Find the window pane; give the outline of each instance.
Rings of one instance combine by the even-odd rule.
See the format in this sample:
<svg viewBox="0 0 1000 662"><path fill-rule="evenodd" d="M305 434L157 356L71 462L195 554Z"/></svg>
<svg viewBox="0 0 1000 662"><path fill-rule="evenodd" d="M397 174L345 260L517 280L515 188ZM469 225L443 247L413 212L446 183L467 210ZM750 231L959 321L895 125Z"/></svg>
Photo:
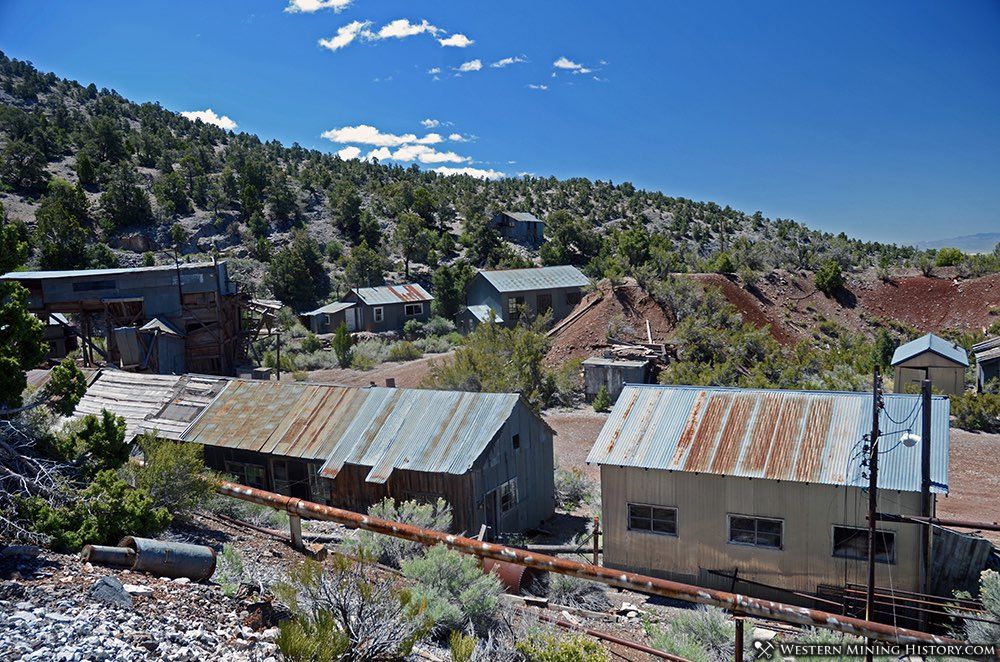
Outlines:
<svg viewBox="0 0 1000 662"><path fill-rule="evenodd" d="M734 517L730 517L730 525L731 529L749 531L754 532L756 529L753 518Z"/></svg>
<svg viewBox="0 0 1000 662"><path fill-rule="evenodd" d="M757 540L757 544L761 546L779 548L781 547L781 540L780 535L768 533L758 533Z"/></svg>
<svg viewBox="0 0 1000 662"><path fill-rule="evenodd" d="M646 531L651 530L650 520L642 518L636 517L629 517L629 529L634 530L642 530Z"/></svg>
<svg viewBox="0 0 1000 662"><path fill-rule="evenodd" d="M862 559L867 558L867 532L863 530L846 527L835 527L834 532L834 556L845 558Z"/></svg>
<svg viewBox="0 0 1000 662"><path fill-rule="evenodd" d="M780 536L782 527L781 522L770 520L757 520L757 528L759 533L770 534Z"/></svg>
<svg viewBox="0 0 1000 662"><path fill-rule="evenodd" d="M652 517L659 520L674 521L676 520L676 510L669 508L654 508L652 510Z"/></svg>
<svg viewBox="0 0 1000 662"><path fill-rule="evenodd" d="M670 520L671 521L654 519L652 522L652 529L654 532L670 534L676 534L676 521Z"/></svg>
<svg viewBox="0 0 1000 662"><path fill-rule="evenodd" d="M629 504L629 510L630 516L649 519L651 516L652 507L648 506Z"/></svg>

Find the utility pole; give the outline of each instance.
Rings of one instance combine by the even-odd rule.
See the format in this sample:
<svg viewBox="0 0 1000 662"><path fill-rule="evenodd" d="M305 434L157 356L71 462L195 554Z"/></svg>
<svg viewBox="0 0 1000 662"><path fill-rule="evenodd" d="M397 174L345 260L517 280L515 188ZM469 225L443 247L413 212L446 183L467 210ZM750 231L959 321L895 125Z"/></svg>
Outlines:
<svg viewBox="0 0 1000 662"><path fill-rule="evenodd" d="M922 381L922 395L921 458L921 516L928 518L933 517L931 495L930 491L931 483L931 416L932 392L930 379L926 378ZM930 594L930 559L932 536L932 529L929 521L921 524L921 593ZM925 614L921 611L921 627L925 627Z"/></svg>
<svg viewBox="0 0 1000 662"><path fill-rule="evenodd" d="M876 542L877 508L878 455L879 423L879 413L881 402L881 378L878 365L874 368L873 383L872 423L871 438L868 446L869 452L868 470L869 474L868 546L868 578L865 607L865 620L874 620L875 572ZM870 651L865 654L866 662L871 662L872 655ZM869 638L869 646L873 643Z"/></svg>

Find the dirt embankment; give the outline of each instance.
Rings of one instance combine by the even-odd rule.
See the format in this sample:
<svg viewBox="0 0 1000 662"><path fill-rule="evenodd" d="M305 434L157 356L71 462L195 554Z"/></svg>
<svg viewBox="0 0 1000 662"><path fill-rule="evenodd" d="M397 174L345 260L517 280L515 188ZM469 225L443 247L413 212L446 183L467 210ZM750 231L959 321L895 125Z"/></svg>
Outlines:
<svg viewBox="0 0 1000 662"><path fill-rule="evenodd" d="M570 315L555 325L550 333L552 344L545 361L548 366L557 367L572 359L582 359L599 354L609 343L609 338L626 342L647 342L647 321L649 322L650 334L654 343L664 343L673 327L670 315L642 288L632 279L626 279L624 283L616 286L607 280L601 281L595 290L586 295Z"/></svg>
<svg viewBox="0 0 1000 662"><path fill-rule="evenodd" d="M843 288L833 297L817 291L811 273L804 272L775 271L762 278L750 288L744 287L734 278L718 274L692 274L691 277L703 284L717 287L731 304L736 307L747 321L759 327L769 325L775 338L785 345L816 335L819 323L830 321L853 332L870 332L876 320L891 321L914 327L922 333L951 328L978 332L1000 319L1000 273L967 280L955 279L953 272L943 271L940 276L928 277L917 274L898 275L887 282L878 279L871 271L849 277Z"/></svg>

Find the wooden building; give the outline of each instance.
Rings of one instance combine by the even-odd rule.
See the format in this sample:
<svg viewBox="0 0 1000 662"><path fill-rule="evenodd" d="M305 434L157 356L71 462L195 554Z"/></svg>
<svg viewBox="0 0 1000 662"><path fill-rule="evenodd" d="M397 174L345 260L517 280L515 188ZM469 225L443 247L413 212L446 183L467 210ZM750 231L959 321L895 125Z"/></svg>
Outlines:
<svg viewBox="0 0 1000 662"><path fill-rule="evenodd" d="M589 285L589 279L575 267L566 265L522 269L486 271L480 271L470 282L466 290L467 309L460 319L460 327L467 332L492 315L498 322L508 326L516 324L522 313L530 317L551 311L553 323L567 316L582 299L584 288Z"/></svg>
<svg viewBox="0 0 1000 662"><path fill-rule="evenodd" d="M206 464L244 484L360 512L384 498L431 500L443 497L452 507L455 530L475 533L485 524L492 536L530 530L552 515L554 506L552 431L518 394L478 393L416 389L362 388L308 383L243 380L188 375L177 378L106 371L95 381L80 404L79 413L92 413L100 407L127 415L130 435L155 429L160 437L204 445ZM140 408L119 397L124 391L121 381L153 379L148 389L131 384L131 391L149 391Z"/></svg>
<svg viewBox="0 0 1000 662"><path fill-rule="evenodd" d="M388 332L401 333L406 322L412 320L425 322L431 317L431 303L434 298L419 284L405 284L351 289L340 301L303 314L308 321L307 327L317 333L332 333L343 322L349 331Z"/></svg>
<svg viewBox="0 0 1000 662"><path fill-rule="evenodd" d="M55 319L53 313L75 317L77 322L73 328L78 335L85 365L95 365L99 358L114 366L129 366L132 370L182 373L186 371L210 374L233 374L242 352L240 309L235 286L229 279L225 262L184 264L168 266L61 271L11 272L0 278L21 283L29 292L29 311L44 319ZM150 357L172 353L172 346L159 351L154 346L162 336L166 345L183 340L183 359L150 363ZM141 328L158 319L157 328L171 328L171 333L141 333ZM106 349L94 342L95 336L106 339Z"/></svg>
<svg viewBox="0 0 1000 662"><path fill-rule="evenodd" d="M637 385L626 385L586 461L600 465L605 566L793 603L803 603L803 598L788 591L815 595L825 587L867 582L867 478L863 476L864 437L871 427L872 398L870 394ZM879 511L897 515L921 515L920 445L906 447L897 432L881 437ZM921 591L921 528L910 523L880 522L877 537L877 585L905 591ZM932 401L931 500L948 490L949 399L935 395ZM885 394L882 430L906 428L892 421L910 421L919 433L920 395Z"/></svg>
<svg viewBox="0 0 1000 662"><path fill-rule="evenodd" d="M544 235L545 223L529 212L520 212L502 211L495 214L491 219L489 225L503 238L508 241L529 246L537 246L544 242Z"/></svg>
<svg viewBox="0 0 1000 662"><path fill-rule="evenodd" d="M978 392L983 392L987 389L987 385L994 380L1000 380L1000 336L973 345L973 351L976 362L976 387Z"/></svg>
<svg viewBox="0 0 1000 662"><path fill-rule="evenodd" d="M919 392L923 379L930 379L935 391L952 395L961 395L965 390L965 373L969 363L966 351L956 344L932 334L928 334L900 346L894 352L891 363L895 373L893 390L898 393L911 392Z"/></svg>

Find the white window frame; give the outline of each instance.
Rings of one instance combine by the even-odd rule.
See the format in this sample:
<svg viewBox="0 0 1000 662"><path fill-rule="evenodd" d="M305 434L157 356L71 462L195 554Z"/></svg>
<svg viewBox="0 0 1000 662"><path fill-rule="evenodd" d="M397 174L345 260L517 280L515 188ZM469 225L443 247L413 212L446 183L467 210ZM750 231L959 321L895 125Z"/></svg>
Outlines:
<svg viewBox="0 0 1000 662"><path fill-rule="evenodd" d="M831 554L833 558L852 560L859 560L863 561L867 560L868 533L868 528L849 525L838 525L834 524L831 529ZM865 550L862 554L856 555L851 555L844 553L838 553L836 545L836 533L838 529L852 530L858 532L864 539ZM876 529L876 536L887 536L892 540L891 545L890 554L887 561L884 556L881 560L876 554L876 563L891 565L895 565L897 561L896 546L896 532L891 530L881 529Z"/></svg>
<svg viewBox="0 0 1000 662"><path fill-rule="evenodd" d="M381 305L377 307L373 307L373 321L376 323L380 323L384 321L384 309Z"/></svg>
<svg viewBox="0 0 1000 662"><path fill-rule="evenodd" d="M752 547L759 549L767 549L779 551L783 550L784 534L784 520L780 518L733 513L727 515L727 543L734 545ZM759 535L757 521L777 522L780 526L779 539L779 546L774 546L757 542ZM732 522L734 518L754 520L755 524L754 531L755 542L749 542L733 540L733 531Z"/></svg>
<svg viewBox="0 0 1000 662"><path fill-rule="evenodd" d="M519 308L523 307L525 303L524 297L512 296L508 298L508 315L517 315L519 311Z"/></svg>
<svg viewBox="0 0 1000 662"><path fill-rule="evenodd" d="M515 477L501 484L498 489L501 514L505 514L517 508L519 501L517 478ZM511 495L512 501L509 501L507 507L505 507L505 492Z"/></svg>
<svg viewBox="0 0 1000 662"><path fill-rule="evenodd" d="M678 537L678 508L674 506L665 506L653 504L633 502L626 502L626 522L627 530L632 533L647 534L671 537ZM673 515L673 532L659 531L653 529L653 522L656 521L664 522L669 521L662 518L654 517L652 509L657 509L666 511L670 511ZM633 517L632 512L633 507L638 508L650 508L649 528L632 528L632 522Z"/></svg>
<svg viewBox="0 0 1000 662"><path fill-rule="evenodd" d="M423 314L423 302L417 302L415 303L408 303L404 305L404 315L407 317L415 317ZM410 312L411 307L415 309L414 312Z"/></svg>

